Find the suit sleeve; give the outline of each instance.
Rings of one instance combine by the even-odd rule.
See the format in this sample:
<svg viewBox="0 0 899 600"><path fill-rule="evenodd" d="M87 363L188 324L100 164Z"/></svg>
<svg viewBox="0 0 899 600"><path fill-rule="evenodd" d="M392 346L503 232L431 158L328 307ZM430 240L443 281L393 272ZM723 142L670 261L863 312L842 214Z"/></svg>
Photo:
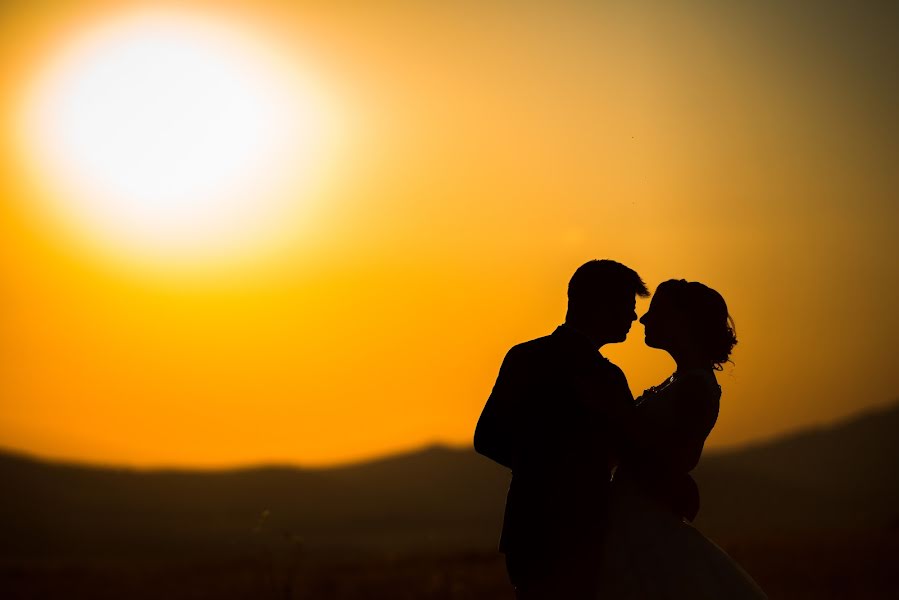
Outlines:
<svg viewBox="0 0 899 600"><path fill-rule="evenodd" d="M508 468L513 468L516 452L515 448L517 412L520 408L521 396L526 371L523 367L519 354L514 347L507 354L502 364L495 384L478 421L474 436L474 447L477 452Z"/></svg>
<svg viewBox="0 0 899 600"><path fill-rule="evenodd" d="M630 433L635 426L636 418L636 410L634 398L624 373L615 365L611 371L611 387L609 395L609 402L607 408L606 420L613 461L617 463L628 444Z"/></svg>

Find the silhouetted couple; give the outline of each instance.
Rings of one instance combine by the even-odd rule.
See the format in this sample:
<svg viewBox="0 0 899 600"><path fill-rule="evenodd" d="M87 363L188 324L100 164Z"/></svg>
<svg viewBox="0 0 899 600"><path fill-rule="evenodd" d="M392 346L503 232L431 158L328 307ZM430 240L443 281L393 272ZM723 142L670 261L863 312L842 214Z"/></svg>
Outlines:
<svg viewBox="0 0 899 600"><path fill-rule="evenodd" d="M716 422L721 391L714 374L728 358L736 340L729 312L721 295L700 283L673 279L660 284L643 318L647 346L667 351L677 363L675 374L634 400L623 372L597 351L605 345L624 341L635 319L636 297L650 294L637 272L611 260L596 260L582 265L569 281L567 320L550 335L517 345L507 353L473 438L477 451L512 470L500 545L518 599L645 599L666 598L753 599L766 597L749 576L728 556L689 524L699 509L698 489L688 473L697 465L705 440Z"/></svg>

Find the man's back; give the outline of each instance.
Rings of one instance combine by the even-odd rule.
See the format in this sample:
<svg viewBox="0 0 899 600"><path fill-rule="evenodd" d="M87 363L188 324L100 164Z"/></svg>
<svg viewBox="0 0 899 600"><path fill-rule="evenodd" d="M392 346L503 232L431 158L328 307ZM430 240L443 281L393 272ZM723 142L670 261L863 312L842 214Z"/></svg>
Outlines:
<svg viewBox="0 0 899 600"><path fill-rule="evenodd" d="M595 548L601 539L608 489L610 456L614 445L614 426L610 427L607 415L632 404L633 399L620 369L603 359L585 336L568 326L561 326L551 335L515 346L507 354L496 383L479 421L475 434L475 447L478 452L512 469L513 476L507 500L500 549L508 554L542 555L576 553Z"/></svg>

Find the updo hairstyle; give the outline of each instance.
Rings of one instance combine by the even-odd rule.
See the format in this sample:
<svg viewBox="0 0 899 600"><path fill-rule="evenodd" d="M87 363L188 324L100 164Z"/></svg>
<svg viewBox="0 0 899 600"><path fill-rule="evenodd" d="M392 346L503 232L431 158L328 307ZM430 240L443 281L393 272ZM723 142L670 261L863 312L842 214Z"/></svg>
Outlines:
<svg viewBox="0 0 899 600"><path fill-rule="evenodd" d="M665 281L657 287L656 296L661 295L681 313L701 350L716 370L721 370L724 363L729 362L730 355L737 342L733 320L729 313L724 299L718 292L699 282L690 282L682 279Z"/></svg>

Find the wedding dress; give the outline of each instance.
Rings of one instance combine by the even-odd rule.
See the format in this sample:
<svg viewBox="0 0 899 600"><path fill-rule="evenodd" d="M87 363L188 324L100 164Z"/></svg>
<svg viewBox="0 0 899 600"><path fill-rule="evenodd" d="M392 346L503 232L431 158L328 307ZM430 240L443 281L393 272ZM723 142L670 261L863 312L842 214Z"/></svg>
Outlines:
<svg viewBox="0 0 899 600"><path fill-rule="evenodd" d="M610 493L608 527L600 565L599 598L655 600L660 599L758 600L767 598L763 591L734 560L672 509L672 493L677 493L678 483L690 479L686 474L696 466L705 440L717 418L720 389L711 369L696 369L674 375L660 385L647 390L637 400L636 418L629 436L631 440L615 472Z"/></svg>

